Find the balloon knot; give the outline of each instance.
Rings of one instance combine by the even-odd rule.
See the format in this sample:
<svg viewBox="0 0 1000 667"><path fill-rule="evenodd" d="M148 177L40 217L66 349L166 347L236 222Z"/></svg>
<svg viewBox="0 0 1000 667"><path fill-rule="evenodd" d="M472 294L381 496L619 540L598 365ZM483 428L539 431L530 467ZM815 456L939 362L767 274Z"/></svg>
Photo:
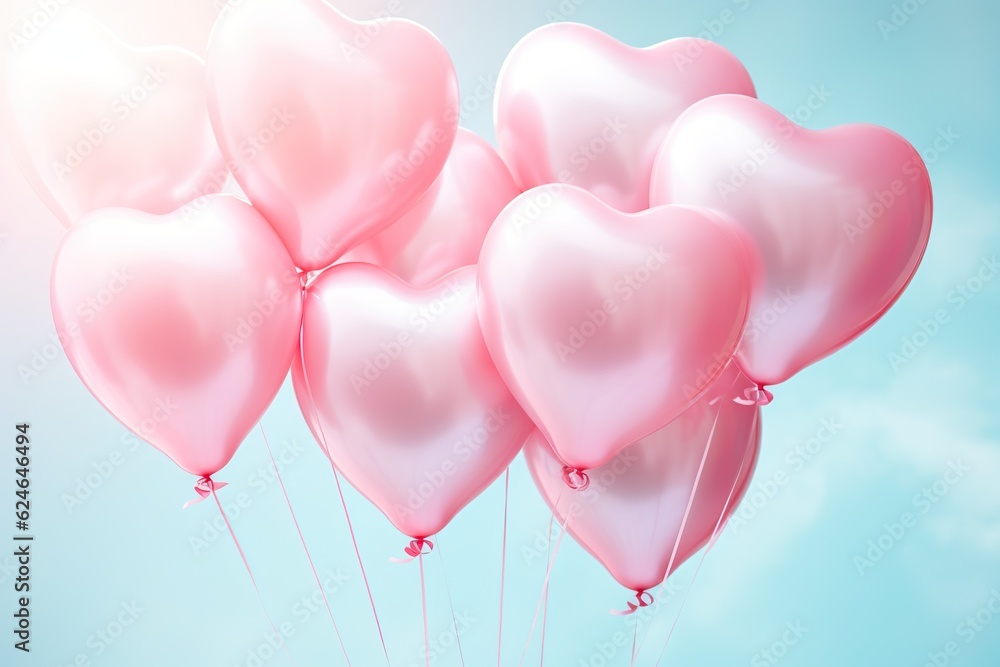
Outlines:
<svg viewBox="0 0 1000 667"><path fill-rule="evenodd" d="M564 466L562 470L562 479L571 490L580 491L585 490L589 487L590 479L586 472L582 469L569 466Z"/></svg>
<svg viewBox="0 0 1000 667"><path fill-rule="evenodd" d="M226 482L216 482L206 475L198 479L194 487L197 497L185 503L182 509L186 509L189 507L200 503L206 499L214 492L227 486Z"/></svg>
<svg viewBox="0 0 1000 667"><path fill-rule="evenodd" d="M320 275L321 271L313 270L309 271L300 271L298 274L302 290L306 290L314 281Z"/></svg>
<svg viewBox="0 0 1000 667"><path fill-rule="evenodd" d="M391 558L390 561L398 563L407 563L421 556L431 553L434 547L433 543L429 539L423 538L418 538L411 540L408 546L403 549L409 558Z"/></svg>
<svg viewBox="0 0 1000 667"><path fill-rule="evenodd" d="M770 404L775 396L762 384L757 384L756 386L748 388L744 390L743 396L734 398L734 402L743 405L751 405L762 406Z"/></svg>
<svg viewBox="0 0 1000 667"><path fill-rule="evenodd" d="M627 610L610 610L611 615L626 616L634 614L638 609L650 606L654 600L653 596L648 591L640 590L635 593L635 602L631 601L627 602Z"/></svg>

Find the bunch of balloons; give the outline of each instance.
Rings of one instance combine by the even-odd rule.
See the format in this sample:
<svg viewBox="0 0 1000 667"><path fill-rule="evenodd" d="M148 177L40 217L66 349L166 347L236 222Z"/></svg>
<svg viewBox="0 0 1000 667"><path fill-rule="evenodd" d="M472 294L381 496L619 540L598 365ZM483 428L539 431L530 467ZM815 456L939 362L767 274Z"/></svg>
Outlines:
<svg viewBox="0 0 1000 667"><path fill-rule="evenodd" d="M494 97L498 149L460 127L457 74L444 47L429 31L407 20L351 21L321 0L246 0L225 10L213 32L206 62L176 48L131 49L75 11L7 61L4 103L18 128L18 162L52 209L71 227L53 263L51 307L72 366L103 407L185 470L207 481L227 464L291 372L300 408L326 457L420 549L463 508L503 473L522 449L537 487L569 533L640 598L720 531L748 485L760 447L761 410L776 385L856 338L886 312L911 280L927 244L931 221L931 183L917 150L889 129L861 124L810 132L759 100L747 71L729 51L700 39L680 38L639 50L581 24L552 24L528 34L506 58ZM82 316L80 306L118 275L124 286L92 315ZM221 194L231 176L247 200Z"/></svg>

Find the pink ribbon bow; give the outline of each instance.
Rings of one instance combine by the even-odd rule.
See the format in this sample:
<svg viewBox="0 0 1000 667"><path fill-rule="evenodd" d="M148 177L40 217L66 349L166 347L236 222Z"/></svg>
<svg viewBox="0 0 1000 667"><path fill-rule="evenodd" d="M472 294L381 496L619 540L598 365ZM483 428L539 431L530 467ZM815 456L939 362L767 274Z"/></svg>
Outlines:
<svg viewBox="0 0 1000 667"><path fill-rule="evenodd" d="M637 591L635 595L636 602L628 602L627 605L628 609L623 611L613 609L609 611L610 614L618 616L626 616L634 614L640 608L646 607L652 604L654 600L652 595L646 591Z"/></svg>
<svg viewBox="0 0 1000 667"><path fill-rule="evenodd" d="M755 387L746 388L743 397L738 397L733 399L736 403L744 405L754 405L761 406L768 405L774 398L773 394L762 385L758 385Z"/></svg>
<svg viewBox="0 0 1000 667"><path fill-rule="evenodd" d="M406 558L399 558L391 557L390 560L396 563L408 563L420 556L428 554L433 550L434 546L430 540L423 538L418 538L412 540L403 551L410 557ZM424 549L426 546L426 552Z"/></svg>
<svg viewBox="0 0 1000 667"><path fill-rule="evenodd" d="M182 509L186 509L191 506L198 504L207 499L213 492L226 487L229 483L221 482L216 482L207 476L199 479L195 485L194 489L198 497L188 501L184 504Z"/></svg>

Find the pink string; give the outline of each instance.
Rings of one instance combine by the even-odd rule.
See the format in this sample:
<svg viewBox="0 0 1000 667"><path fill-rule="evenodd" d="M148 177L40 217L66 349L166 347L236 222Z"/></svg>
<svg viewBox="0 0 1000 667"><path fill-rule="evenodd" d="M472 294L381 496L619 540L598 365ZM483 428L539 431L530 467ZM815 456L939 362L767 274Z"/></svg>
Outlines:
<svg viewBox="0 0 1000 667"><path fill-rule="evenodd" d="M501 661L504 597L507 542L508 510L509 494L509 482L510 472L509 467L505 470L504 489L504 502L501 565L499 609L498 643L497 650L497 667L500 667Z"/></svg>
<svg viewBox="0 0 1000 667"><path fill-rule="evenodd" d="M259 427L276 477L283 494L295 528L315 579L332 623L339 643L348 666L350 667L351 663L338 626L333 613L322 582L310 553L293 508L288 494L261 422L257 422Z"/></svg>
<svg viewBox="0 0 1000 667"><path fill-rule="evenodd" d="M243 562L261 606L264 615L278 639L284 652L289 665L293 664L287 647L285 643L284 638L268 613L258 586L244 551L238 540L231 524L216 493L215 485L211 478L207 476L199 480L205 483L209 490L211 495L215 502Z"/></svg>
<svg viewBox="0 0 1000 667"><path fill-rule="evenodd" d="M459 651L462 666L465 667L464 655L460 638L460 633L457 626L457 618L455 612L452 598L447 578L447 571L441 551L440 539L438 539L437 547L439 558L444 576L444 584L453 620L453 626L455 633L457 646Z"/></svg>
<svg viewBox="0 0 1000 667"><path fill-rule="evenodd" d="M423 618L425 655L426 663L426 667L430 667L429 634L428 621L425 580L423 558L423 553L421 550L416 557L419 565L422 612Z"/></svg>
<svg viewBox="0 0 1000 667"><path fill-rule="evenodd" d="M699 561L687 591L683 599L669 631L656 663L658 667L662 661L667 647L688 599L695 582L708 555L717 541L725 522L725 517L746 463L749 456L749 452L744 457L739 470L719 518L706 547ZM759 408L754 407L754 415L750 430L751 443L756 437L759 413Z"/></svg>
<svg viewBox="0 0 1000 667"><path fill-rule="evenodd" d="M543 587L543 596L544 594L542 617L541 630L540 667L544 666L545 645L547 622L547 612L549 597L549 588L547 584ZM553 512L550 516L546 546L547 550L547 562L551 555L552 529L553 527L555 514Z"/></svg>
<svg viewBox="0 0 1000 667"><path fill-rule="evenodd" d="M631 650L630 667L634 667L635 662L636 658L636 647L638 632L638 621L634 625L633 640Z"/></svg>
<svg viewBox="0 0 1000 667"><path fill-rule="evenodd" d="M543 583L543 589L536 606L526 642L520 659L518 665L522 665L525 657L537 622L543 599L547 594L552 569L560 548L561 543L571 516L571 512L567 512L566 518L562 524L560 533L548 564L545 577ZM561 492L558 500L557 498L556 506L557 508L562 497Z"/></svg>
<svg viewBox="0 0 1000 667"><path fill-rule="evenodd" d="M666 569L667 575L661 583L656 595L657 599L661 598L668 579L672 573L675 560L690 514L707 460L724 403L720 402L709 434L707 438L705 449L701 458L692 489L689 496L675 543ZM638 650L640 654L649 632L648 628L639 644ZM738 380L740 375L736 376L725 394L730 393Z"/></svg>
<svg viewBox="0 0 1000 667"><path fill-rule="evenodd" d="M387 651L387 648L377 612L371 588L362 559L350 515L348 510L337 470L331 458L329 458L333 473L349 531L355 553L362 575L363 580L370 603L387 666L390 664Z"/></svg>
<svg viewBox="0 0 1000 667"><path fill-rule="evenodd" d="M302 365L302 374L307 394L309 404L312 408L314 419L318 429L322 447L330 463L352 542L368 597L386 662L387 667L390 665L387 648L370 585L359 549L355 533L340 481L338 472L329 451L319 415L315 407L314 399L304 361L305 348L304 343L305 304L307 296L311 294L307 288L307 274L302 274L303 290L302 294L303 314L303 324L300 328L300 341L299 352Z"/></svg>

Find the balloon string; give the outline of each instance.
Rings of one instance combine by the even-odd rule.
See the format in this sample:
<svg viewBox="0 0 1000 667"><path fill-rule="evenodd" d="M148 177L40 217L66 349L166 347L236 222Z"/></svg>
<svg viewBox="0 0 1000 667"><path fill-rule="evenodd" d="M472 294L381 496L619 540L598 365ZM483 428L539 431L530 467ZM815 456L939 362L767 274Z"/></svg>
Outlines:
<svg viewBox="0 0 1000 667"><path fill-rule="evenodd" d="M387 648L373 596L370 584L360 552L352 522L346 503L338 473L336 467L333 463L332 458L329 458L339 496L341 501L356 557L358 562L377 629L387 666L390 662L388 656Z"/></svg>
<svg viewBox="0 0 1000 667"><path fill-rule="evenodd" d="M722 411L726 401L719 401L713 423L707 438L705 447L685 509L676 539L671 554L666 571L666 575L661 583L654 599L662 599L663 591L669 578L673 571L673 567L686 526L689 519L695 497L700 484L703 473ZM723 396L729 395L739 378L738 373ZM639 644L638 650L640 654L649 632L648 628Z"/></svg>
<svg viewBox="0 0 1000 667"><path fill-rule="evenodd" d="M209 489L241 558L248 574L264 615L278 639L284 652L289 665L293 664L286 644L283 637L268 612L265 605L260 591L244 551L240 543L237 538L229 519L216 493L215 486L211 479L206 477Z"/></svg>
<svg viewBox="0 0 1000 667"><path fill-rule="evenodd" d="M549 588L547 584L543 589L544 596L542 616L541 631L540 667L544 666L545 645L547 622L547 612L549 597ZM552 530L554 522L554 512L550 517L546 547L547 549L547 561L551 556L551 552Z"/></svg>
<svg viewBox="0 0 1000 667"><path fill-rule="evenodd" d="M453 626L455 633L456 641L462 666L465 667L464 655L461 643L459 630L457 624L457 619L454 608L453 602L447 577L447 571L441 551L440 537L437 541L437 551L442 568L445 589L453 621Z"/></svg>
<svg viewBox="0 0 1000 667"><path fill-rule="evenodd" d="M508 512L509 494L509 483L510 471L509 465L505 472L504 485L504 503L503 520L500 579L499 610L498 640L497 649L497 667L501 666L504 597L507 543Z"/></svg>
<svg viewBox="0 0 1000 667"><path fill-rule="evenodd" d="M421 551L417 557L419 566L422 610L424 634L424 650L426 662L426 667L430 667L429 633L426 594L426 590L423 559L423 552Z"/></svg>
<svg viewBox="0 0 1000 667"><path fill-rule="evenodd" d="M305 279L303 279L302 305L303 309L303 321L300 332L299 358L301 365L302 374L308 398L308 403L311 408L315 423L318 429L322 447L331 467L356 556L368 597L385 659L386 665L391 666L384 637L371 588L360 552L350 515L342 489L338 472L329 451L318 410L316 409L305 363L304 331L305 327L305 304L307 296L311 294L305 286Z"/></svg>
<svg viewBox="0 0 1000 667"><path fill-rule="evenodd" d="M750 430L750 439L748 443L748 450L744 457L725 504L707 545L700 559L688 589L683 599L669 631L656 663L656 667L661 664L667 647L688 599L695 582L706 559L716 542L724 524L729 505L735 493L748 459L751 458L750 444L756 440L758 421L760 409L755 406L753 419Z"/></svg>
<svg viewBox="0 0 1000 667"><path fill-rule="evenodd" d="M522 665L525 657L538 619L544 596L547 594L550 578L555 560L558 554L561 543L571 516L571 512L567 512L566 518L562 524L560 533L557 539L556 544L548 563L545 577L543 583L543 590L538 599L526 642L519 661L518 666ZM562 490L556 502L557 509L562 496Z"/></svg>
<svg viewBox="0 0 1000 667"><path fill-rule="evenodd" d="M348 667L352 664L349 657L322 582L310 553L301 529L279 470L262 423L258 423L275 475L283 494L295 528L297 532L304 551L326 607Z"/></svg>
<svg viewBox="0 0 1000 667"><path fill-rule="evenodd" d="M633 640L632 644L631 651L630 667L634 667L636 658L636 654L638 631L638 626L639 624L637 620L634 625Z"/></svg>

